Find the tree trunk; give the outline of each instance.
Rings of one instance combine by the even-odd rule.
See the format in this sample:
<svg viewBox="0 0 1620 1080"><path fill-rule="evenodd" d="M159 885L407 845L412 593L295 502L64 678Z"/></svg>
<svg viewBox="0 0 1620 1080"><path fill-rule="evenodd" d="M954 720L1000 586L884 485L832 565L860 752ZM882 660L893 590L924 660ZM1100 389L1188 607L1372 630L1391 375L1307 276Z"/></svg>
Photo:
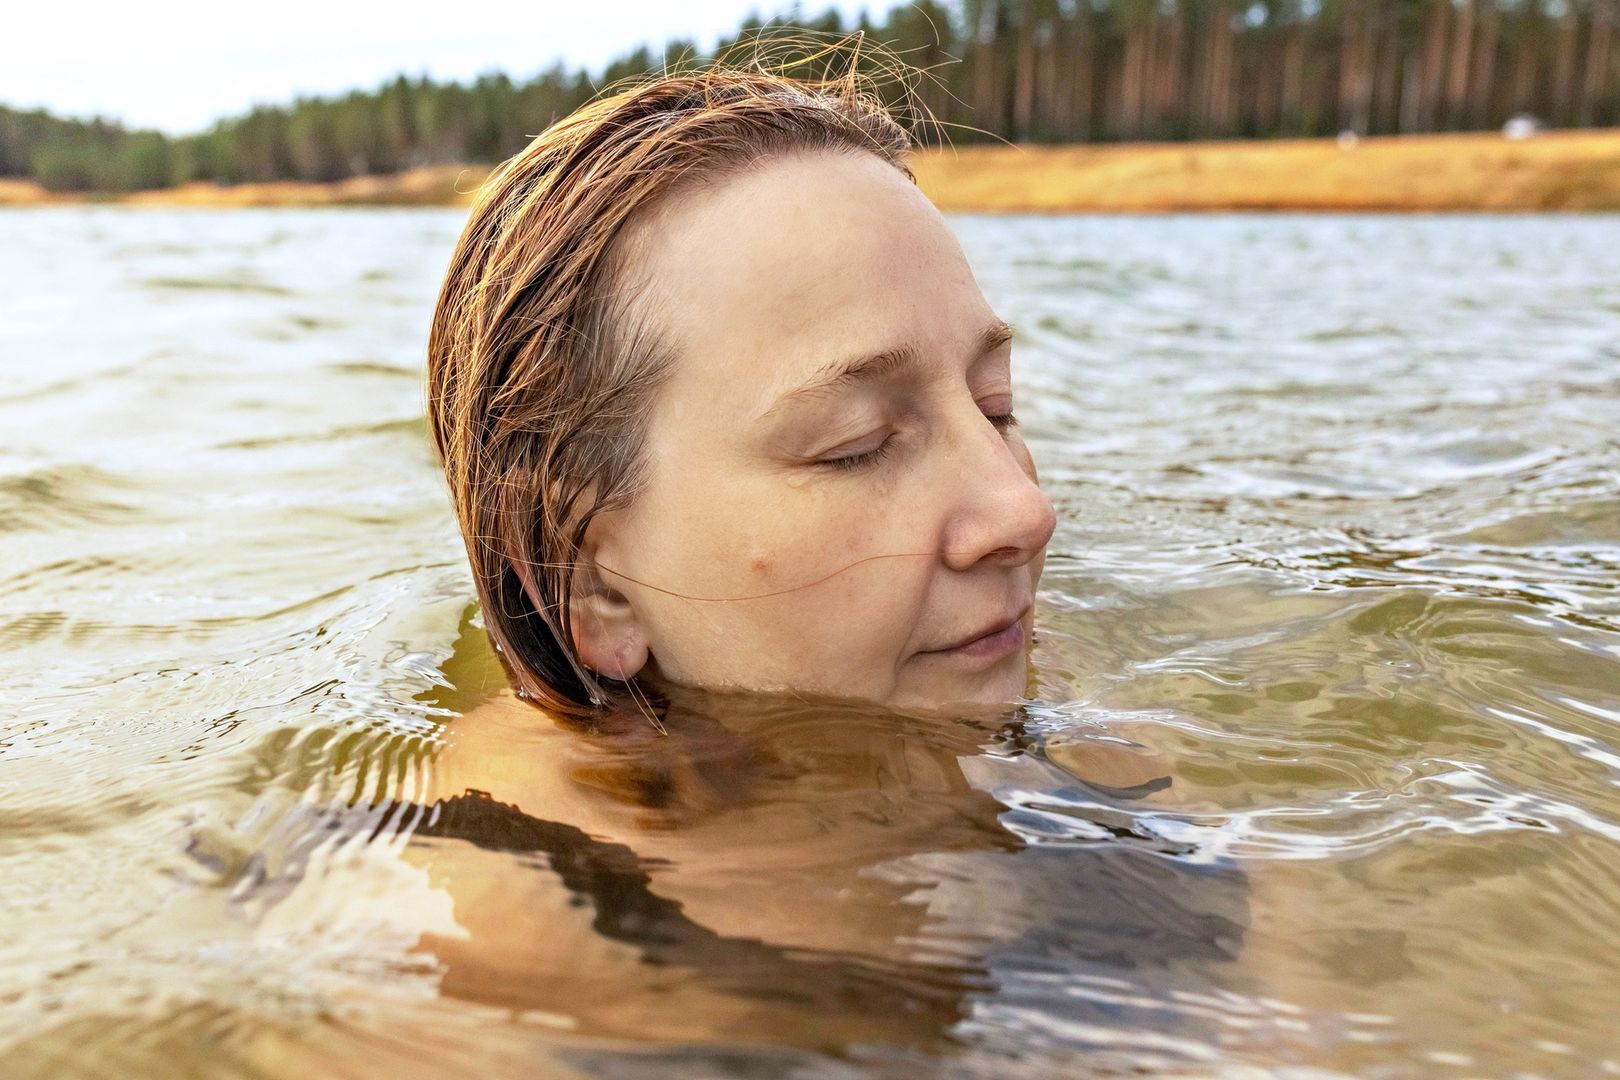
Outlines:
<svg viewBox="0 0 1620 1080"><path fill-rule="evenodd" d="M1515 44L1517 52L1512 92L1512 112L1517 113L1539 112L1537 77L1541 25L1539 0L1527 0L1520 18L1520 27Z"/></svg>
<svg viewBox="0 0 1620 1080"><path fill-rule="evenodd" d="M1218 134L1230 134L1232 118L1233 34L1231 23L1231 13L1222 0L1213 0L1211 13L1212 51L1210 67L1210 122Z"/></svg>
<svg viewBox="0 0 1620 1080"><path fill-rule="evenodd" d="M1465 127L1473 44L1472 37L1477 4L1477 0L1465 0L1457 11L1450 54L1450 63L1445 92L1445 126L1448 131Z"/></svg>
<svg viewBox="0 0 1620 1080"><path fill-rule="evenodd" d="M1141 26L1133 24L1126 29L1123 56L1120 68L1119 88L1114 111L1115 136L1130 138L1138 133L1141 119L1141 93L1144 37Z"/></svg>
<svg viewBox="0 0 1620 1080"><path fill-rule="evenodd" d="M1442 118L1448 21L1447 16L1450 9L1450 0L1437 0L1430 5L1425 35L1420 117L1420 128L1425 131L1438 131Z"/></svg>
<svg viewBox="0 0 1620 1080"><path fill-rule="evenodd" d="M1586 63L1578 120L1582 126L1592 126L1597 122L1599 105L1606 91L1609 72L1613 59L1611 46L1613 29L1616 14L1614 0L1592 0L1591 16Z"/></svg>
<svg viewBox="0 0 1620 1080"><path fill-rule="evenodd" d="M1345 5L1340 20L1340 41L1338 75L1338 123L1341 130L1351 129L1353 125L1353 100L1355 96L1356 59L1360 23L1365 16L1364 5L1352 3Z"/></svg>
<svg viewBox="0 0 1620 1080"><path fill-rule="evenodd" d="M1480 129L1492 126L1497 119L1492 108L1495 85L1495 64L1499 33L1499 15L1496 0L1480 0L1477 24L1476 41L1469 109L1470 127Z"/></svg>
<svg viewBox="0 0 1620 1080"><path fill-rule="evenodd" d="M1072 86L1073 93L1071 110L1073 130L1076 137L1089 142L1093 136L1095 61L1094 36L1085 14L1082 10L1076 15L1072 31L1074 66Z"/></svg>
<svg viewBox="0 0 1620 1080"><path fill-rule="evenodd" d="M1053 19L1042 19L1035 28L1036 65L1037 73L1035 90L1034 121L1036 135L1043 140L1048 139L1059 129L1054 122L1054 106L1057 100L1057 77L1055 52L1056 34Z"/></svg>
<svg viewBox="0 0 1620 1080"><path fill-rule="evenodd" d="M1060 14L1053 22L1054 43L1053 54L1053 84L1051 102L1053 128L1060 141L1081 141L1081 135L1076 125L1075 108L1076 91L1075 83L1080 67L1079 38L1074 24Z"/></svg>
<svg viewBox="0 0 1620 1080"><path fill-rule="evenodd" d="M1290 30L1284 52L1280 96L1282 125L1291 134L1303 134L1301 130L1304 110L1304 78L1305 64L1304 27L1296 26Z"/></svg>
<svg viewBox="0 0 1620 1080"><path fill-rule="evenodd" d="M970 36L968 46L972 68L971 97L968 104L971 108L971 122L974 127L995 131L999 126L998 121L996 83L997 79L996 40L997 0L980 0L968 6Z"/></svg>
<svg viewBox="0 0 1620 1080"><path fill-rule="evenodd" d="M1017 0L1016 16L1013 100L1012 137L1015 142L1029 142L1033 123L1034 107L1035 71L1034 16L1031 0Z"/></svg>
<svg viewBox="0 0 1620 1080"><path fill-rule="evenodd" d="M1372 3L1358 5L1360 17L1355 20L1354 33L1349 35L1353 45L1351 51L1349 113L1347 127L1361 135L1368 134L1370 129L1373 86L1373 72L1376 49L1376 12Z"/></svg>
<svg viewBox="0 0 1620 1080"><path fill-rule="evenodd" d="M1185 22L1183 7L1178 3L1173 10L1165 35L1164 56L1159 68L1159 85L1157 93L1161 117L1162 135L1173 135L1178 133L1173 129L1183 110L1183 77Z"/></svg>
<svg viewBox="0 0 1620 1080"><path fill-rule="evenodd" d="M1150 138L1162 138L1164 121L1172 106L1163 99L1163 75L1165 42L1167 27L1163 20L1154 15L1147 29L1148 46L1145 51L1143 79L1143 134Z"/></svg>
<svg viewBox="0 0 1620 1080"><path fill-rule="evenodd" d="M1578 15L1574 3L1566 0L1559 24L1553 68L1552 118L1554 123L1560 126L1570 123L1574 115L1575 72L1578 38Z"/></svg>
<svg viewBox="0 0 1620 1080"><path fill-rule="evenodd" d="M1280 85L1282 73L1279 65L1285 55L1282 39L1273 26L1264 38L1263 47L1268 66L1254 86L1254 95L1252 106L1257 135L1268 136L1277 134L1280 120Z"/></svg>
<svg viewBox="0 0 1620 1080"><path fill-rule="evenodd" d="M1399 133L1412 133L1421 130L1423 114L1422 79L1422 61L1420 52L1414 50L1407 55L1403 69L1399 123Z"/></svg>
<svg viewBox="0 0 1620 1080"><path fill-rule="evenodd" d="M1394 133L1398 129L1400 100L1399 95L1401 37L1397 11L1386 9L1382 12L1383 24L1376 65L1374 97L1375 113L1372 130L1380 134Z"/></svg>

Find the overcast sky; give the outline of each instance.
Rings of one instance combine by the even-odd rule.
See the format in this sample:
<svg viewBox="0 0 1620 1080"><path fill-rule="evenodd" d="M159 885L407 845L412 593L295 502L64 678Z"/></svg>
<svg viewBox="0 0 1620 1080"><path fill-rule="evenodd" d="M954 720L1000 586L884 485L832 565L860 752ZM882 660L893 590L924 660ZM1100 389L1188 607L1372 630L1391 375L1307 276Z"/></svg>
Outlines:
<svg viewBox="0 0 1620 1080"><path fill-rule="evenodd" d="M0 38L0 103L22 108L44 107L67 117L99 114L135 127L153 127L175 134L201 130L220 117L239 114L255 103L285 103L300 94L327 94L376 85L398 73L462 80L496 68L518 79L528 78L557 59L598 73L608 61L645 43L655 48L672 38L694 38L707 50L723 32L734 32L751 11L767 16L788 12L790 0L491 0L481 3L411 0L352 4L341 0L280 0L272 4L230 4L215 0L162 0L149 4L100 0L26 0L7 9ZM811 14L837 6L849 21L863 9L879 14L894 5L886 0L819 0L802 5Z"/></svg>

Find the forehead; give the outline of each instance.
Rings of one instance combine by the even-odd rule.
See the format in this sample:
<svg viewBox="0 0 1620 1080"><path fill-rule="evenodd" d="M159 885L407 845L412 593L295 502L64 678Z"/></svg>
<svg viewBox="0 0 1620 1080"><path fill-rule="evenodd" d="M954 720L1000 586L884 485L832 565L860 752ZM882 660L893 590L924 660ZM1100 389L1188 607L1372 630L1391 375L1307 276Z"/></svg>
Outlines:
<svg viewBox="0 0 1620 1080"><path fill-rule="evenodd" d="M853 351L913 341L944 346L970 338L991 315L964 256L942 215L902 173L873 154L818 151L773 157L752 170L683 192L664 205L632 235L633 258L658 323L681 359L670 385L743 406L760 405L828 363Z"/></svg>

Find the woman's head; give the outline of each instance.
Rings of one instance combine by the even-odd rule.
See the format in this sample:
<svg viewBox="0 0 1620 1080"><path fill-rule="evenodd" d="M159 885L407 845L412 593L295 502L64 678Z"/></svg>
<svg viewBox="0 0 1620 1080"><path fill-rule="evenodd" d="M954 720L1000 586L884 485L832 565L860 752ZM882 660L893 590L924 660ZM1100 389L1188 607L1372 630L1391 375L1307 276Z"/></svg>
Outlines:
<svg viewBox="0 0 1620 1080"><path fill-rule="evenodd" d="M867 95L761 72L720 67L651 80L585 107L548 130L492 176L473 207L440 296L429 346L430 419L468 547L487 627L521 692L555 709L579 713L643 683L785 691L858 698L908 708L1011 701L1023 694L1033 595L1054 518L1011 417L1009 330L988 306L946 221L911 182L906 131Z"/></svg>

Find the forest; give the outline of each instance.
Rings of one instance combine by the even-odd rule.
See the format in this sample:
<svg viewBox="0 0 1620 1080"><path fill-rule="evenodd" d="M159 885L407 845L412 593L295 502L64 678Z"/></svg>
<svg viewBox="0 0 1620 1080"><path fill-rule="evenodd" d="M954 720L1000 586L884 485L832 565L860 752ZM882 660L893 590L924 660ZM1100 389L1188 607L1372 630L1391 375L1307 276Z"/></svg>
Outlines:
<svg viewBox="0 0 1620 1080"><path fill-rule="evenodd" d="M859 28L874 47L862 55L858 73L908 121L922 145L997 140L1046 144L1399 134L1492 129L1521 114L1552 127L1620 126L1620 0L911 0L878 19L843 20L834 8L816 17L795 6L784 16L748 15L737 32L703 55L695 41L674 41L658 52L643 46L595 73L554 64L525 81L494 71L465 84L402 74L374 89L259 106L201 132L174 137L101 118L76 119L0 106L0 177L33 178L52 191L128 192L193 182L330 181L439 163L492 163L511 156L539 132L619 80L651 70L695 68L760 41L777 60L802 59ZM914 71L905 81L885 77L885 49ZM808 40L783 46L781 36L808 32Z"/></svg>

